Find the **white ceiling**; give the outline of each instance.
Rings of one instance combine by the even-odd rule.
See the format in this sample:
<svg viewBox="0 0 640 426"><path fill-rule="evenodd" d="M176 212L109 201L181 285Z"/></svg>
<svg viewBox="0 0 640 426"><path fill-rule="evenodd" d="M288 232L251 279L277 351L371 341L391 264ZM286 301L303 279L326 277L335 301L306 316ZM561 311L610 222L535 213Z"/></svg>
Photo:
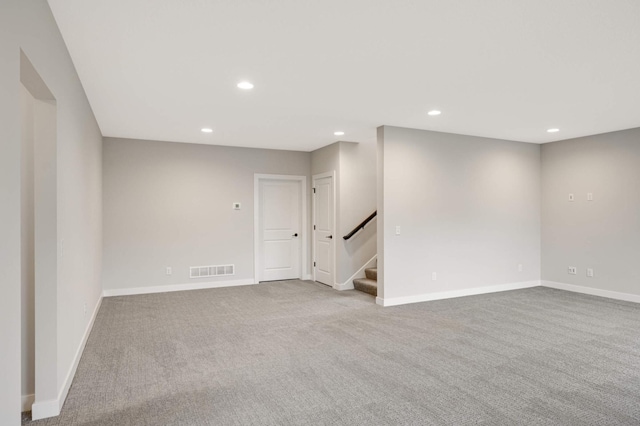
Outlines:
<svg viewBox="0 0 640 426"><path fill-rule="evenodd" d="M49 0L104 136L309 151L339 140L374 142L378 125L391 125L540 143L640 126L640 0L191 0ZM242 79L255 83L253 91L242 91L235 86ZM441 109L443 114L433 118L426 114L430 109ZM556 135L545 132L550 126L562 129ZM213 127L213 134L201 134L201 127ZM335 130L346 131L345 137L333 136Z"/></svg>

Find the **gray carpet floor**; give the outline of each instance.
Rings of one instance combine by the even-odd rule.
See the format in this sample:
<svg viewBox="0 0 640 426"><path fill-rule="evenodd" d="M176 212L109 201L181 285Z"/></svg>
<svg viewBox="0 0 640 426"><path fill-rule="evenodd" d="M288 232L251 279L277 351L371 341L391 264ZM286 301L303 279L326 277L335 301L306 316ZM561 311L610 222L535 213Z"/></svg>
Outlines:
<svg viewBox="0 0 640 426"><path fill-rule="evenodd" d="M251 286L147 295L105 298L60 417L26 424L41 425L380 425L640 425L640 305L543 288L537 288L386 308L376 306L372 296L354 291L338 292L320 284L300 281L285 281Z"/></svg>

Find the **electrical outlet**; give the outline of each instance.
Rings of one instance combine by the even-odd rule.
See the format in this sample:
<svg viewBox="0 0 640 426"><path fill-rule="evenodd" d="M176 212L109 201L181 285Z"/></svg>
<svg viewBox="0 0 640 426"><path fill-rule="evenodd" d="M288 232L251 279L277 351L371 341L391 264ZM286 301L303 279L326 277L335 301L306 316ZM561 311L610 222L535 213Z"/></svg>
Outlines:
<svg viewBox="0 0 640 426"><path fill-rule="evenodd" d="M571 202L575 201L575 195L572 193L570 193L568 197L568 200Z"/></svg>
<svg viewBox="0 0 640 426"><path fill-rule="evenodd" d="M432 272L432 281L436 281L437 279L437 274L436 272Z"/></svg>
<svg viewBox="0 0 640 426"><path fill-rule="evenodd" d="M522 264L518 264L518 272L523 272L523 266Z"/></svg>
<svg viewBox="0 0 640 426"><path fill-rule="evenodd" d="M166 275L172 275L172 267L166 267Z"/></svg>
<svg viewBox="0 0 640 426"><path fill-rule="evenodd" d="M233 205L233 209L236 210L240 210L241 208L241 203L237 202L234 202Z"/></svg>
<svg viewBox="0 0 640 426"><path fill-rule="evenodd" d="M587 275L587 277L594 277L594 270L592 268L588 268L586 273Z"/></svg>
<svg viewBox="0 0 640 426"><path fill-rule="evenodd" d="M575 267L570 267L572 266L568 267L568 273L574 275L578 274L577 273L577 268Z"/></svg>

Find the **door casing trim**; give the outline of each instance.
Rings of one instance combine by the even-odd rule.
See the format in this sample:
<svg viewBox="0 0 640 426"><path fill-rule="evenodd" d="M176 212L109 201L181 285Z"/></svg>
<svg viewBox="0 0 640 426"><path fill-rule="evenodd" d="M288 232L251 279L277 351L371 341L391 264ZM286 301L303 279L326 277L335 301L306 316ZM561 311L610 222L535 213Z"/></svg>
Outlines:
<svg viewBox="0 0 640 426"><path fill-rule="evenodd" d="M301 248L301 259L300 275L299 279L304 279L309 276L308 269L309 265L308 252L308 239L307 235L309 231L308 223L307 210L308 199L307 198L307 176L266 174L254 174L254 245L253 249L254 253L254 283L259 284L259 260L260 252L259 229L259 222L260 212L259 197L260 181L265 180L298 181L301 187L301 198L300 202L301 206L301 235L302 239Z"/></svg>
<svg viewBox="0 0 640 426"><path fill-rule="evenodd" d="M330 177L332 178L333 208L332 214L333 216L333 227L332 232L333 238L332 242L333 246L332 273L331 281L332 279L331 287L335 287L337 280L336 281L337 273L337 243L338 237L336 234L337 225L336 220L337 199L336 182L336 173L334 169L333 171L312 175L312 186L315 182L315 180ZM315 233L312 227L311 230L312 240L312 244L311 248L312 252L312 257L311 262L315 261ZM312 212L312 226L315 224L315 197L312 196L311 208ZM316 269L313 265L311 266L312 272L312 277L313 281L316 281Z"/></svg>

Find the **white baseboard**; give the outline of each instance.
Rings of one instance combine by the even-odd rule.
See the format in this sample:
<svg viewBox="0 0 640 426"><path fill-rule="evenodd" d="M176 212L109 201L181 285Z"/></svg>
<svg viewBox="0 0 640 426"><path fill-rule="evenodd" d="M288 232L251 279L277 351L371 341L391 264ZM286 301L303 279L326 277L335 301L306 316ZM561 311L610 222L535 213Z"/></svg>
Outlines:
<svg viewBox="0 0 640 426"><path fill-rule="evenodd" d="M31 411L35 396L34 394L29 394L31 395L22 395L22 401L21 399L22 409L21 407L22 412L24 412Z"/></svg>
<svg viewBox="0 0 640 426"><path fill-rule="evenodd" d="M169 285L113 289L106 289L103 293L104 297L147 294L181 291L206 289L237 286L251 285L255 284L254 278L237 280L228 281L202 282Z"/></svg>
<svg viewBox="0 0 640 426"><path fill-rule="evenodd" d="M374 264L377 259L377 253L368 261L357 271L346 281L343 283L334 283L333 288L340 291L347 290L354 290L353 280L359 278L365 277L365 269L371 268Z"/></svg>
<svg viewBox="0 0 640 426"><path fill-rule="evenodd" d="M376 298L376 304L383 306L394 306L422 302L477 295L498 292L528 288L540 286L541 281L532 281L512 283L459 290L424 294L412 296L391 298Z"/></svg>
<svg viewBox="0 0 640 426"><path fill-rule="evenodd" d="M352 282L340 283L336 283L332 286L334 290L342 291L349 290L353 290L354 288L353 282L351 281Z"/></svg>
<svg viewBox="0 0 640 426"><path fill-rule="evenodd" d="M550 281L542 281L542 286L556 289L563 290L596 296L631 302L640 303L640 295L618 292L582 286Z"/></svg>
<svg viewBox="0 0 640 426"><path fill-rule="evenodd" d="M58 399L50 399L52 400L38 401L34 401L32 408L32 420L38 420L57 416L61 413L60 403Z"/></svg>
<svg viewBox="0 0 640 426"><path fill-rule="evenodd" d="M38 420L59 415L66 399L89 336L92 329L103 299L102 295L95 307L80 344L77 350L72 364L68 372L62 387L59 392L57 399L41 401L34 401L32 404L32 420Z"/></svg>
<svg viewBox="0 0 640 426"><path fill-rule="evenodd" d="M307 274L303 275L302 281L303 280L312 280L313 278L312 274Z"/></svg>

